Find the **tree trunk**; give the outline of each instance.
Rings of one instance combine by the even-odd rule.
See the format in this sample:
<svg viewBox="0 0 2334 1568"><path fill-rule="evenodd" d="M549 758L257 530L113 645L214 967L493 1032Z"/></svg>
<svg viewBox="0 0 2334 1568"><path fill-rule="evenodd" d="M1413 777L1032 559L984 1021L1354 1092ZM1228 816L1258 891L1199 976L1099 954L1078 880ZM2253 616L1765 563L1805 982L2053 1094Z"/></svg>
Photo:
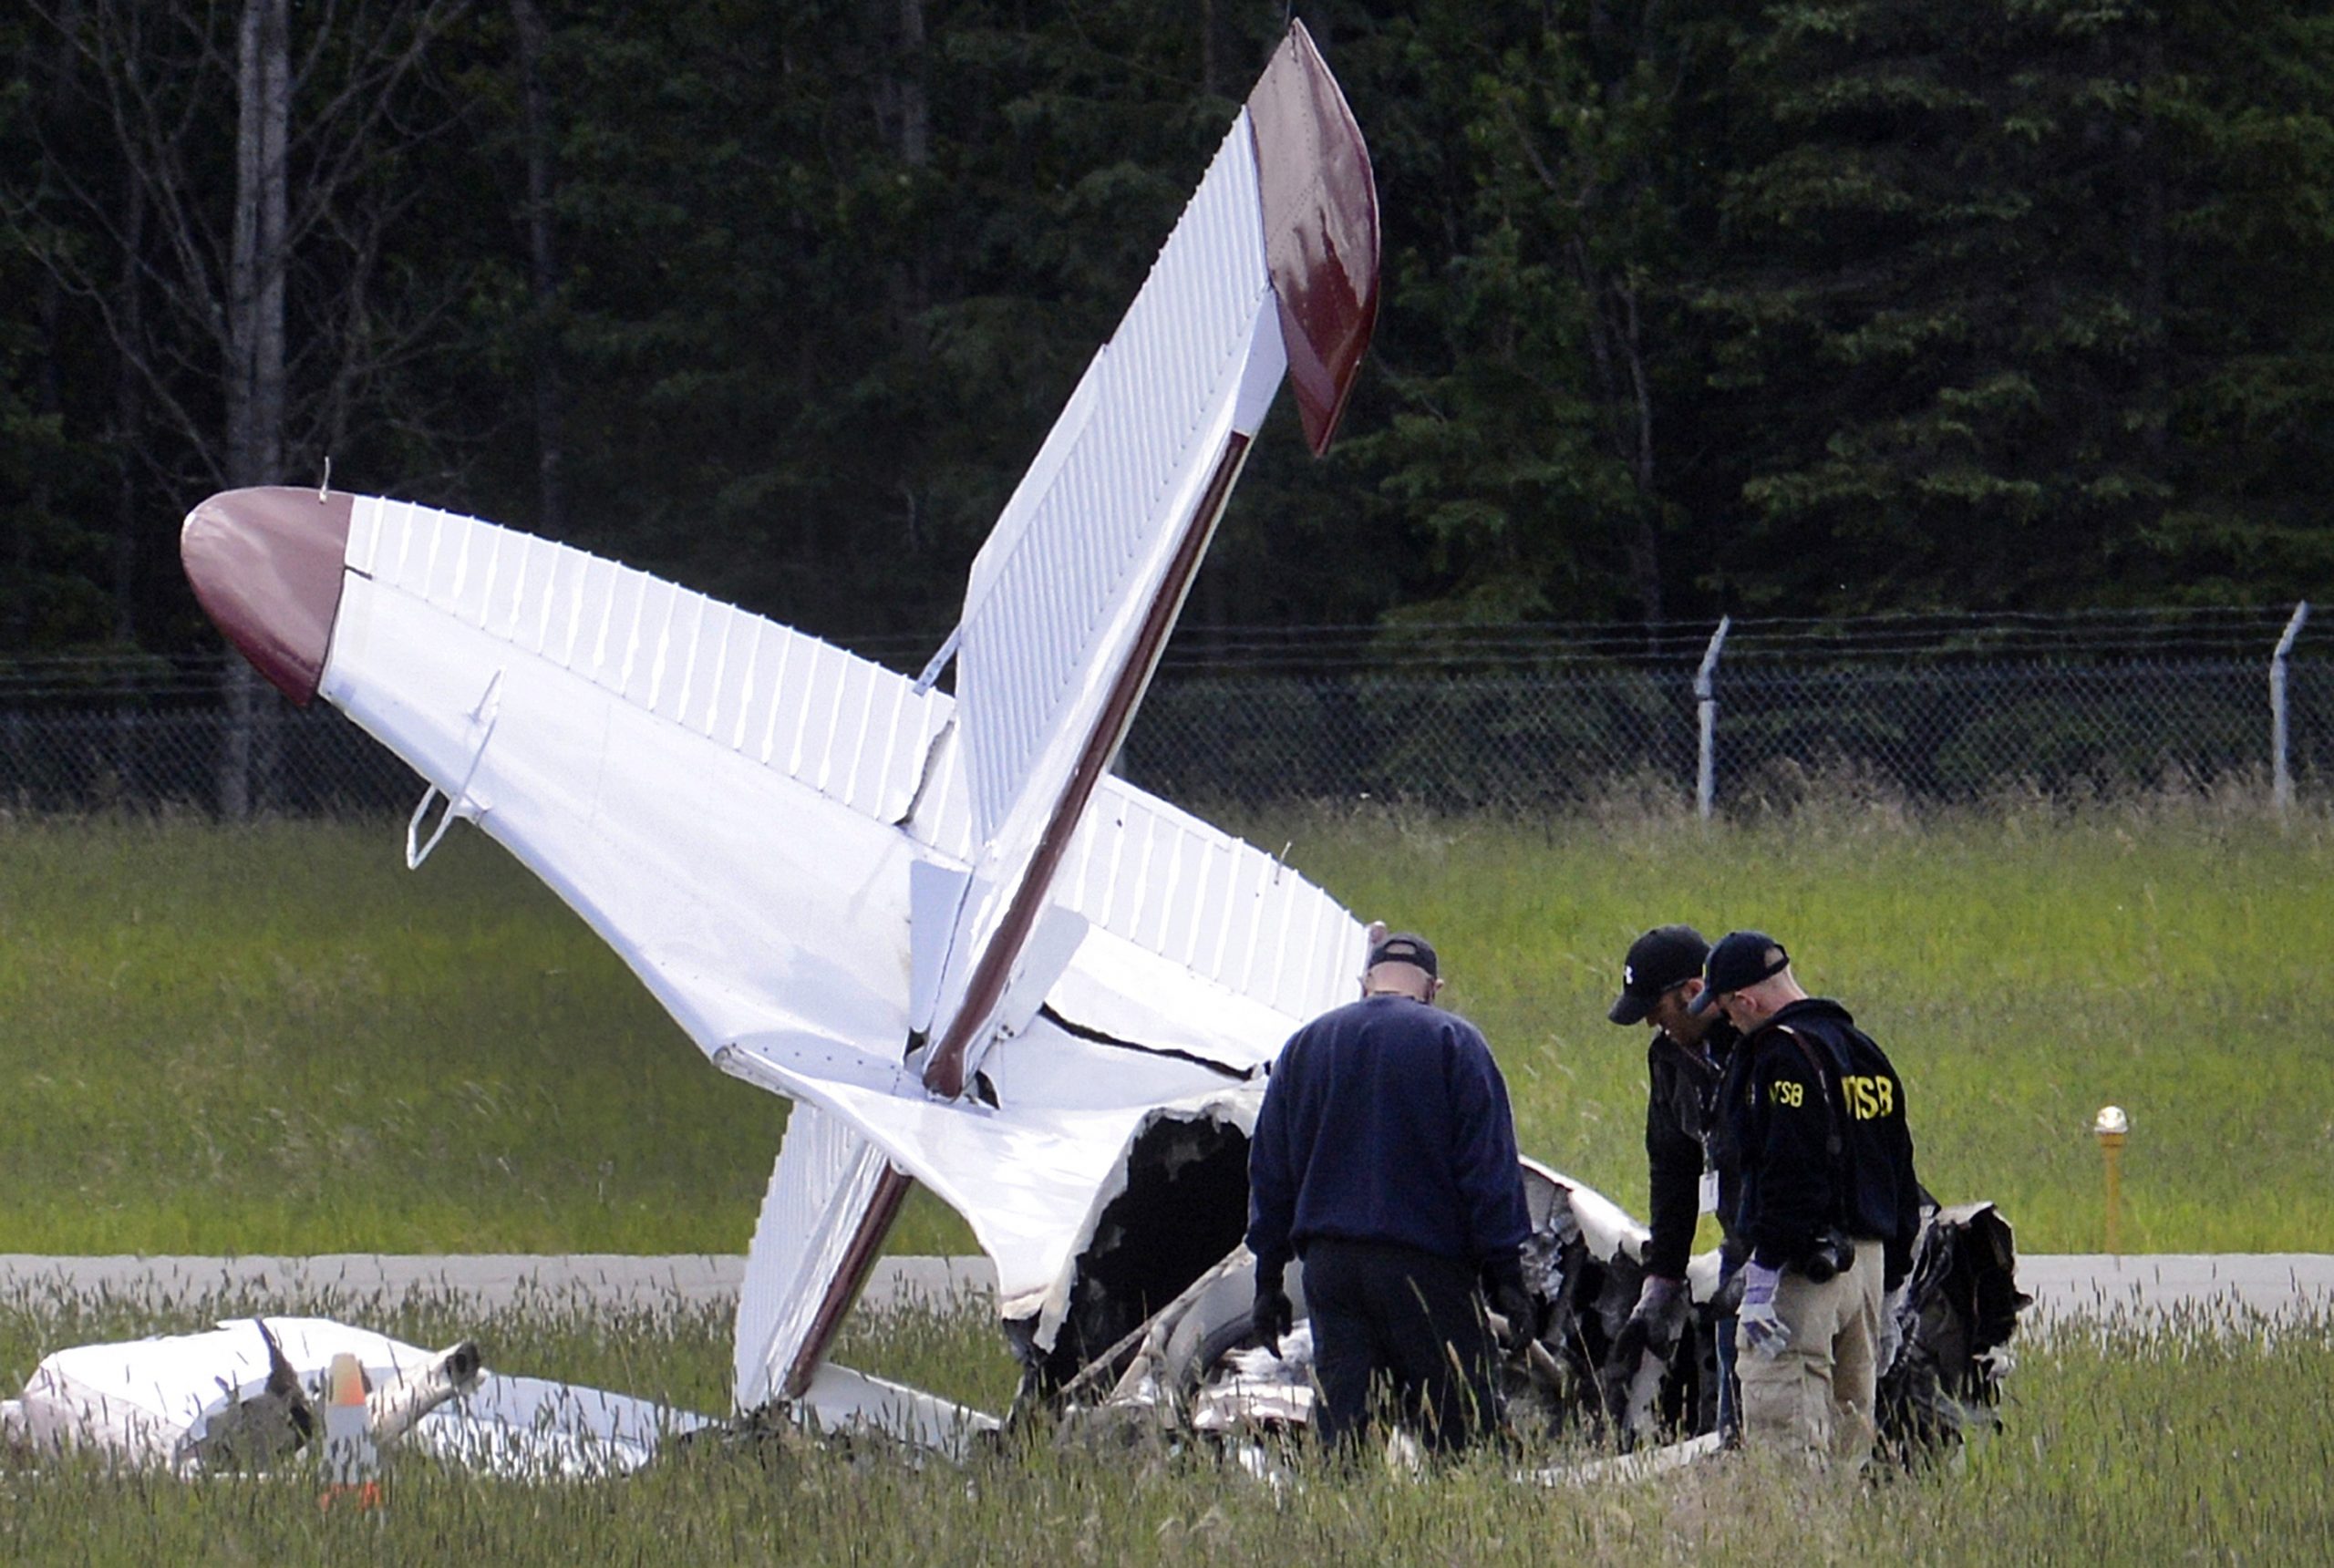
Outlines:
<svg viewBox="0 0 2334 1568"><path fill-rule="evenodd" d="M1572 244L1575 281L1588 306L1586 340L1596 381L1598 418L1609 449L1627 469L1638 501L1624 528L1622 542L1630 583L1647 626L1657 625L1664 617L1657 506L1654 493L1653 407L1636 285L1625 279L1607 279L1593 259L1585 235L1575 235Z"/></svg>
<svg viewBox="0 0 2334 1568"><path fill-rule="evenodd" d="M284 406L285 153L289 90L287 0L244 0L239 30L237 189L229 273L228 475L231 485L240 487L279 482L283 467L282 438ZM229 660L225 694L228 722L220 783L221 811L231 820L247 820L255 804L253 754L263 748L258 733L263 707L251 666L240 658Z"/></svg>
<svg viewBox="0 0 2334 1568"><path fill-rule="evenodd" d="M1626 360L1633 420L1628 457L1638 502L1627 553L1644 619L1649 630L1658 627L1665 616L1658 531L1650 373L1644 347L1637 294L1634 284L1616 286L1626 308L1622 346Z"/></svg>
<svg viewBox="0 0 2334 1568"><path fill-rule="evenodd" d="M36 532L43 531L56 504L56 486L46 464L39 464L30 477L27 498L27 519L44 520L42 529L26 525L13 531L8 559L15 591L0 598L8 606L5 634L12 646L26 646L33 627ZM54 273L45 273L35 305L40 351L34 380L36 412L62 423L64 410L63 373L67 354L63 339L65 290ZM40 84L54 103L61 106L68 99L78 59L71 40L81 20L78 0L69 0L57 10L55 36L46 56L33 56Z"/></svg>
<svg viewBox="0 0 2334 1568"><path fill-rule="evenodd" d="M557 315L560 275L553 214L553 194L557 181L551 103L543 68L549 34L540 8L532 0L512 0L511 10L518 43L527 198L525 213L531 297L530 345L533 365L533 416L537 438L538 530L549 538L565 538L563 490L563 377Z"/></svg>
<svg viewBox="0 0 2334 1568"><path fill-rule="evenodd" d="M117 366L111 449L115 455L116 511L110 562L115 638L126 646L136 645L138 630L139 540L150 521L131 457L144 438L141 383L132 356L124 355ZM150 202L144 184L134 177L125 177L122 197L122 259L116 290L124 335L135 341L144 337L142 259Z"/></svg>
<svg viewBox="0 0 2334 1568"><path fill-rule="evenodd" d="M2151 479L2164 481L2168 476L2173 372L2170 361L2171 329L2168 287L2170 239L2166 162L2162 126L2147 116L2139 122L2134 150L2143 197L2138 246L2142 260L2141 294L2147 421L2142 436ZM2164 79L2165 60L2161 21L2147 23L2142 55L2141 79L2153 84Z"/></svg>
<svg viewBox="0 0 2334 1568"><path fill-rule="evenodd" d="M930 163L926 42L924 0L889 0L892 56L888 68L875 71L878 124L889 130L898 160L906 170L921 171ZM887 268L892 332L904 357L920 362L925 352L924 315L930 300L930 268L920 245ZM912 553L921 549L923 508L920 477L914 464L904 466L897 487L901 497L901 533L905 549ZM875 15L880 27L888 0L876 0Z"/></svg>
<svg viewBox="0 0 2334 1568"><path fill-rule="evenodd" d="M898 20L901 62L898 78L899 104L899 143L902 160L912 168L922 169L929 164L929 121L925 78L925 27L923 0L898 0Z"/></svg>
<svg viewBox="0 0 2334 1568"><path fill-rule="evenodd" d="M46 521L56 504L55 487L45 464L36 466L28 485L26 525L12 530L7 558L14 590L0 597L6 607L5 636L10 646L27 647L34 621L36 534L46 531ZM43 417L61 419L63 405L62 376L59 367L65 358L61 342L64 291L52 276L43 280L36 305L42 351L35 377L35 410ZM31 525L33 520L43 520L40 529Z"/></svg>
<svg viewBox="0 0 2334 1568"><path fill-rule="evenodd" d="M284 148L288 117L287 0L244 0L239 30L237 185L229 273L228 479L233 487L274 483L281 476L284 400L284 312L285 195Z"/></svg>

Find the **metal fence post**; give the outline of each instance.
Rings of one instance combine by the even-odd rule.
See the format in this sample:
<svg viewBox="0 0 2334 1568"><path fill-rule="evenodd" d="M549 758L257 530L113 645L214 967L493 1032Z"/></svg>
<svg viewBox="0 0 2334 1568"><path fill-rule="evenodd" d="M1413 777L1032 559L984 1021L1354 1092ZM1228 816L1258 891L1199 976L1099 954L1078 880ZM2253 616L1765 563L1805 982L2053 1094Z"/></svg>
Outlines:
<svg viewBox="0 0 2334 1568"><path fill-rule="evenodd" d="M1730 616L1722 616L1712 634L1692 686L1697 701L1699 726L1698 814L1705 822L1713 815L1715 790L1715 734L1717 704L1714 694L1714 671L1730 624Z"/></svg>
<svg viewBox="0 0 2334 1568"><path fill-rule="evenodd" d="M2273 653L2269 672L2272 725L2273 776L2273 805L2281 817L2290 807L2292 786L2290 768L2288 693L2288 661L2292 649L2309 611L2307 600L2298 602Z"/></svg>

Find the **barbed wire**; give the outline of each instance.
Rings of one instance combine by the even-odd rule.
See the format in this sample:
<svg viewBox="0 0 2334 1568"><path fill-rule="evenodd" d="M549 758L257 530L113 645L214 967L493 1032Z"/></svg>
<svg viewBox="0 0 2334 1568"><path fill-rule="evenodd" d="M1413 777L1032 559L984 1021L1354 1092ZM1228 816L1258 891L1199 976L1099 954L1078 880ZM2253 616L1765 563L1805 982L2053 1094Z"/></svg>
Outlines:
<svg viewBox="0 0 2334 1568"><path fill-rule="evenodd" d="M1781 617L1730 619L1725 645L1728 661L1856 663L1918 657L1940 662L2014 659L2114 660L2122 657L2267 656L2294 614L2294 604L2259 607L2182 607L2044 614L1905 614L1856 618ZM1290 672L1391 671L1426 666L1544 667L1586 665L1651 668L1700 661L1718 623L1503 624L1399 622L1373 626L1185 630L1170 647L1162 669L1190 673L1275 670Z"/></svg>

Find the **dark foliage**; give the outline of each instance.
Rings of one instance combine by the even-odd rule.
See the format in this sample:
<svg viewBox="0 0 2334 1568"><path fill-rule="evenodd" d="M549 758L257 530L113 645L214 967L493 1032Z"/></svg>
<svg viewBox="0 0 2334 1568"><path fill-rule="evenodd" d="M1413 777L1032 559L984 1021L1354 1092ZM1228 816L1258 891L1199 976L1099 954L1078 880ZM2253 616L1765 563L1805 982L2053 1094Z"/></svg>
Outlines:
<svg viewBox="0 0 2334 1568"><path fill-rule="evenodd" d="M0 23L10 85L0 96L0 650L189 646L209 636L175 568L175 522L207 490L252 475L402 493L566 538L820 632L922 646L953 621L966 563L1093 348L1110 331L1284 25L1280 4L1031 7L969 0L684 0L652 7L591 0L346 0L286 8L286 228L258 274L284 285L281 407L253 393L230 264L243 198L240 27L272 0L37 0ZM2292 0L1823 0L1748 8L1704 0L1513 0L1499 5L1328 0L1304 12L1371 141L1385 216L1387 308L1340 449L1315 463L1283 410L1259 448L1186 614L1186 640L1228 625L1596 619L2288 600L2327 591L2334 543L2319 496L2334 407L2334 23Z"/></svg>

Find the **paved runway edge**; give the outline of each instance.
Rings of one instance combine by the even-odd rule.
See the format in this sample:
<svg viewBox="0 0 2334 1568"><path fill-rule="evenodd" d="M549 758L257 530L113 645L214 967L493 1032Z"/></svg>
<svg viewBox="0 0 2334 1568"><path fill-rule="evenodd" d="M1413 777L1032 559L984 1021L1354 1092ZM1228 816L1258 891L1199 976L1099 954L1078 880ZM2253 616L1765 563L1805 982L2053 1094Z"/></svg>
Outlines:
<svg viewBox="0 0 2334 1568"><path fill-rule="evenodd" d="M462 1297L489 1309L527 1301L635 1307L674 1304L726 1306L735 1301L744 1259L727 1255L533 1254L419 1255L347 1253L297 1257L0 1255L0 1297L20 1299L58 1292L77 1295L108 1295L164 1305L221 1295L357 1302L416 1293ZM2267 1316L2334 1309L2334 1253L2222 1253L2218 1254L2027 1254L2019 1259L2019 1285L2036 1299L2030 1317L2037 1325L2235 1309ZM862 1300L866 1306L989 1302L995 1295L994 1271L984 1257L908 1257L880 1259Z"/></svg>
<svg viewBox="0 0 2334 1568"><path fill-rule="evenodd" d="M526 1302L633 1307L735 1304L745 1259L732 1255L336 1253L308 1256L67 1256L0 1253L0 1297L52 1292L108 1295L164 1305L224 1295L243 1297L278 1293L286 1300L326 1297L352 1301L412 1295L458 1296L490 1309ZM985 1302L995 1295L995 1271L985 1257L889 1257L878 1260L862 1300L874 1307L911 1302L941 1306L968 1298Z"/></svg>

